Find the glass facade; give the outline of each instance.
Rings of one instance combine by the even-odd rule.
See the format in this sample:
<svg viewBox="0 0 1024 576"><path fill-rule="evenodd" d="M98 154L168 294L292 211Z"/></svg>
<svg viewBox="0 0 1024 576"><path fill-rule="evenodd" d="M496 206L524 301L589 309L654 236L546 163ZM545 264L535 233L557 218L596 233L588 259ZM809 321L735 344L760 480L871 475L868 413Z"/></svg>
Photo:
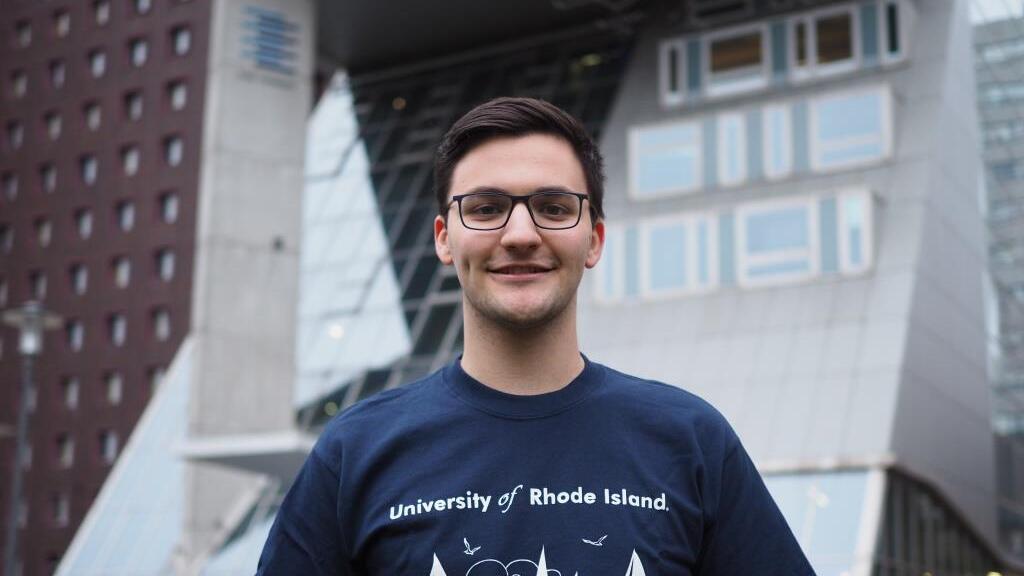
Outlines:
<svg viewBox="0 0 1024 576"><path fill-rule="evenodd" d="M307 220L300 291L299 384L300 423L316 427L340 409L379 390L413 381L453 359L462 349L461 292L453 269L441 266L433 249L432 222L438 210L432 187L433 152L447 127L473 106L494 97L513 94L543 98L575 114L598 139L619 82L631 43L630 35L591 34L564 39L414 74L382 79L364 79L357 76L338 81L326 94L338 93L339 104L322 103L314 117L310 137L332 141L317 153L311 139L305 208ZM328 129L333 136L317 136Z"/></svg>

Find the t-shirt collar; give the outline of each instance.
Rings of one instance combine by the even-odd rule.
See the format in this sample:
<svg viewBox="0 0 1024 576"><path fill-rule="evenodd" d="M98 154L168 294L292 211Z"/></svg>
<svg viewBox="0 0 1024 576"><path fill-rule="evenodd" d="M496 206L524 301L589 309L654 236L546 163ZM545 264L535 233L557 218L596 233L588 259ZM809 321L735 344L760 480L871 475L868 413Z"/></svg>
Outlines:
<svg viewBox="0 0 1024 576"><path fill-rule="evenodd" d="M516 419L539 418L556 414L571 408L589 396L603 381L604 372L602 366L591 361L583 354L584 368L569 384L556 391L534 395L519 395L506 393L485 385L465 372L461 365L461 356L444 369L444 379L449 388L457 397L476 408L493 415Z"/></svg>

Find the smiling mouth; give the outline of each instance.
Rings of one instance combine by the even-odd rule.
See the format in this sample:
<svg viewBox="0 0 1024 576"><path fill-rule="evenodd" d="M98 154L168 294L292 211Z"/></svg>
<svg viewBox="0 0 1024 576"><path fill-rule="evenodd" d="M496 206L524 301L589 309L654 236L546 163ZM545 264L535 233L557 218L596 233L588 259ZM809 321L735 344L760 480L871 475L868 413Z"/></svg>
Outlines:
<svg viewBox="0 0 1024 576"><path fill-rule="evenodd" d="M543 273L551 271L553 269L544 267L532 265L515 265L513 266L505 266L491 270L491 272L497 274L514 276L517 275L526 275Z"/></svg>

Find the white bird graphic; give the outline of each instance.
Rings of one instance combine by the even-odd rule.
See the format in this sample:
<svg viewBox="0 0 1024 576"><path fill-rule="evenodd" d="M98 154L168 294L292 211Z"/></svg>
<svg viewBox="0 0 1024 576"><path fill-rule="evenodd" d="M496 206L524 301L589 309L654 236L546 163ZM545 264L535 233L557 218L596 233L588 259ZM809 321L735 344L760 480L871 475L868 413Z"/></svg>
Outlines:
<svg viewBox="0 0 1024 576"><path fill-rule="evenodd" d="M479 546L475 547L471 547L469 543L467 538L464 538L464 542L465 548L464 553L471 556L475 554L481 547Z"/></svg>
<svg viewBox="0 0 1024 576"><path fill-rule="evenodd" d="M592 541L585 538L581 538L583 542L594 546L603 546L603 541L607 538L607 534L601 537L595 541Z"/></svg>

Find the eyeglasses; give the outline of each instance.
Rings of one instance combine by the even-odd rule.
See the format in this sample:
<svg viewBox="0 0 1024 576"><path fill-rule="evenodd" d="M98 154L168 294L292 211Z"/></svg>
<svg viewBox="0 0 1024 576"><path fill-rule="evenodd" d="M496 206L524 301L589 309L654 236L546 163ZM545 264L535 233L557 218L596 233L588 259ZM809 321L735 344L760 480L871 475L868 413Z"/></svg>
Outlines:
<svg viewBox="0 0 1024 576"><path fill-rule="evenodd" d="M496 230L504 227L508 222L515 205L521 202L526 204L529 213L535 225L539 228L553 230L569 229L575 227L581 219L583 201L588 200L588 196L580 193L560 191L542 191L526 195L515 196L499 192L481 192L453 196L449 206L454 202L458 202L460 218L466 228L483 231Z"/></svg>

